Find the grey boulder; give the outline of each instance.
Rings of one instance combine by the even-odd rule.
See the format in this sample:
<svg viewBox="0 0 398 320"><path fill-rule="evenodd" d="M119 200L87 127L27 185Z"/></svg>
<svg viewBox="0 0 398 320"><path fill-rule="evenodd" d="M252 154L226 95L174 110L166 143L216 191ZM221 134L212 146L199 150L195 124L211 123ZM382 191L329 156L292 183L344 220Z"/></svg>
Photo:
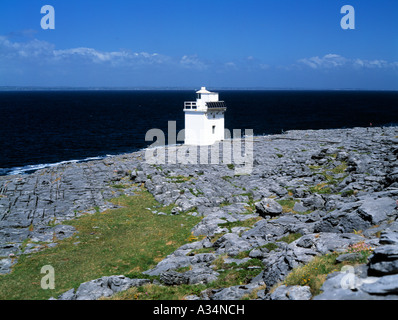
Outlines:
<svg viewBox="0 0 398 320"><path fill-rule="evenodd" d="M268 198L265 198L260 201L256 203L255 204L256 209L259 214L263 216L276 216L281 214L283 209L282 207L279 203L272 199Z"/></svg>
<svg viewBox="0 0 398 320"><path fill-rule="evenodd" d="M310 300L312 296L309 286L291 286L281 285L272 292L269 296L269 300Z"/></svg>

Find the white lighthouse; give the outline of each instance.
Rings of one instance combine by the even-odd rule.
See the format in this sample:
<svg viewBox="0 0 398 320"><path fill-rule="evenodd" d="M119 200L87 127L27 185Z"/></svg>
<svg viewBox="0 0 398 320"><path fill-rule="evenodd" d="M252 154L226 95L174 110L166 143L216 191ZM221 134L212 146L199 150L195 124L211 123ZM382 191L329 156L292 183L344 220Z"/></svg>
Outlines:
<svg viewBox="0 0 398 320"><path fill-rule="evenodd" d="M185 144L190 145L210 145L216 142L224 139L224 114L226 110L226 106L224 101L219 101L219 94L215 92L210 92L204 86L200 90L196 92L197 96L196 101L187 101L184 103L185 121Z"/></svg>

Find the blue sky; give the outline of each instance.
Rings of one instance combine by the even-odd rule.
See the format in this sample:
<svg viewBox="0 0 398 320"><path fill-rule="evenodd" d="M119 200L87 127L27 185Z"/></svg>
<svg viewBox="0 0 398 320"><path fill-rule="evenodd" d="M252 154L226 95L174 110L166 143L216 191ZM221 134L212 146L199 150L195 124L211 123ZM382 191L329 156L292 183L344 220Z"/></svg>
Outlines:
<svg viewBox="0 0 398 320"><path fill-rule="evenodd" d="M0 14L0 86L159 87L237 87L315 89L365 89L398 90L398 2L394 0L367 1L361 0L272 0L268 1L252 0L200 0L147 0L143 1L127 0L100 1L84 0L2 0ZM43 30L39 24L43 16L39 11L43 5L52 5L55 10L55 30ZM355 30L343 30L339 24L344 15L340 11L343 5L352 5L355 10Z"/></svg>

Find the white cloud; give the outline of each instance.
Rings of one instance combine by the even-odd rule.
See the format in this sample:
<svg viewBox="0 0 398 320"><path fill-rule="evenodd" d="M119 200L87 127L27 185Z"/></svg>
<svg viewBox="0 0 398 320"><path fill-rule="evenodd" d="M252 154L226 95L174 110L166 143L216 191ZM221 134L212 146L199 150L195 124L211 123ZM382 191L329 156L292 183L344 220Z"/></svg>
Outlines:
<svg viewBox="0 0 398 320"><path fill-rule="evenodd" d="M357 58L358 59L349 59L337 54L328 54L322 57L314 56L316 57L306 58L298 60L299 65L304 65L309 67L313 69L328 69L342 67L367 68L394 68L398 67L398 62L388 62L384 60L365 60Z"/></svg>
<svg viewBox="0 0 398 320"><path fill-rule="evenodd" d="M259 68L263 70L266 70L270 68L271 67L267 64L259 64Z"/></svg>
<svg viewBox="0 0 398 320"><path fill-rule="evenodd" d="M53 52L54 46L44 41L40 41L36 39L32 40L28 42L12 42L7 39L8 38L0 35L0 56L4 58L9 58L18 57L27 58L48 57Z"/></svg>
<svg viewBox="0 0 398 320"><path fill-rule="evenodd" d="M72 48L74 49L58 50L54 50L53 53L55 58L60 59L67 59L71 57L82 57L87 58L92 61L96 63L107 62L119 58L126 56L123 52L99 52L94 49L90 48Z"/></svg>
<svg viewBox="0 0 398 320"><path fill-rule="evenodd" d="M308 66L314 69L323 68L330 68L339 67L344 65L347 63L347 59L339 55L335 54L328 54L323 57L321 57L321 58L317 56L309 58L303 59L298 60L298 62Z"/></svg>
<svg viewBox="0 0 398 320"><path fill-rule="evenodd" d="M237 70L238 68L235 62L226 62L225 64L224 62L224 67L228 69L232 69Z"/></svg>
<svg viewBox="0 0 398 320"><path fill-rule="evenodd" d="M43 63L64 62L82 63L105 64L109 64L113 66L137 66L151 64L161 64L170 60L169 57L155 53L140 52L140 53L131 52L126 50L116 51L99 51L95 49L83 47L66 49L56 50L54 45L44 41L40 41L36 39L26 42L11 42L5 36L0 36L0 57L14 61L20 59L27 61L31 61Z"/></svg>
<svg viewBox="0 0 398 320"><path fill-rule="evenodd" d="M191 68L201 70L207 69L207 67L208 67L206 63L199 59L197 55L184 55L180 60L180 65L181 65L186 68Z"/></svg>
<svg viewBox="0 0 398 320"><path fill-rule="evenodd" d="M138 53L132 52L125 50L120 51L104 52L98 51L92 48L86 48L82 47L80 48L75 48L63 50L54 50L53 54L55 59L60 60L64 60L68 61L74 59L86 61L98 64L108 63L114 66L136 66L150 64L161 64L169 60L169 58L165 56L155 53L150 53L142 52Z"/></svg>
<svg viewBox="0 0 398 320"><path fill-rule="evenodd" d="M353 62L353 63L355 67L372 68L389 68L398 66L398 62L396 62L390 63L384 60L369 60L355 59Z"/></svg>
<svg viewBox="0 0 398 320"><path fill-rule="evenodd" d="M272 71L284 70L293 72L305 68L317 70L329 70L347 68L351 68L355 70L368 69L377 70L398 69L398 62L390 62L382 59L368 60L359 58L351 59L335 53L331 53L321 56L299 59L295 64L280 66L272 66L252 55L239 59L223 61L205 60L196 55L183 55L179 57L171 57L157 53L135 52L129 50L107 51L101 51L94 48L84 47L61 49L56 49L54 45L48 42L30 38L20 42L14 41L8 36L0 36L0 67L5 70L11 70L15 73L28 67L33 70L37 65L54 67L54 69L47 68L49 73L63 71L67 73L71 70L80 70L82 66L94 67L105 66L120 70L135 70L140 68L144 70L148 66L164 66L167 70L184 69L189 71L206 72L210 71L221 72L241 72L264 73Z"/></svg>

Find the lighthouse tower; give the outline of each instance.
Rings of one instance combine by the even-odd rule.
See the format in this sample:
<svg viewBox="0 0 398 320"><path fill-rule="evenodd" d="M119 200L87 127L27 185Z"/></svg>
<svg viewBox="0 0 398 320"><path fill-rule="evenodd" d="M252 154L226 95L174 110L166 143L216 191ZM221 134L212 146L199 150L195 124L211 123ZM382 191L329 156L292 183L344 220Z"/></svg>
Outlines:
<svg viewBox="0 0 398 320"><path fill-rule="evenodd" d="M224 139L224 114L226 110L226 106L224 101L219 101L219 94L215 92L210 92L203 87L195 93L198 95L196 101L187 101L184 103L185 121L185 144L190 145L210 145L216 142Z"/></svg>

